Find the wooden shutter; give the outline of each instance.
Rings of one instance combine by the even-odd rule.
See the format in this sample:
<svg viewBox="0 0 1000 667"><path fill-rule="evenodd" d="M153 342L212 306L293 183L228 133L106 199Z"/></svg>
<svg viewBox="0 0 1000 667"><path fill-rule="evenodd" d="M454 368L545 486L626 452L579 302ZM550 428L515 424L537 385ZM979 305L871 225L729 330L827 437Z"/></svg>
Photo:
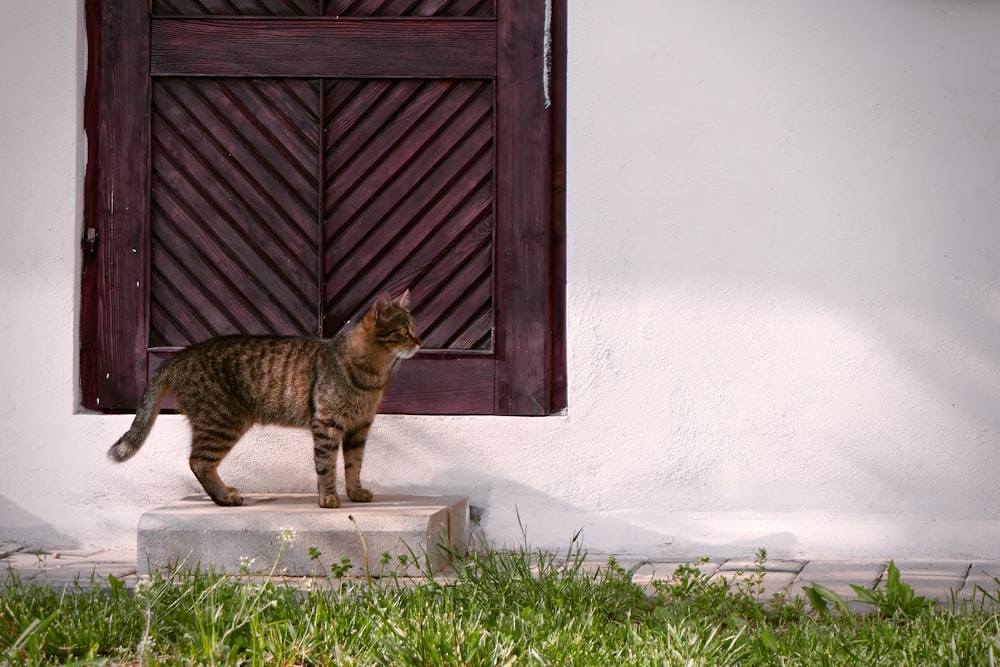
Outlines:
<svg viewBox="0 0 1000 667"><path fill-rule="evenodd" d="M236 332L331 336L348 320L358 317L381 291L411 290L425 348L399 368L382 410L408 413L545 414L562 407L561 237L552 187L559 187L559 129L547 100L544 7L524 0L477 1L155 0L151 5L93 0L87 3L91 55L86 120L91 146L85 217L90 241L85 244L81 369L84 405L97 410L132 410L150 371L180 348L208 337Z"/></svg>

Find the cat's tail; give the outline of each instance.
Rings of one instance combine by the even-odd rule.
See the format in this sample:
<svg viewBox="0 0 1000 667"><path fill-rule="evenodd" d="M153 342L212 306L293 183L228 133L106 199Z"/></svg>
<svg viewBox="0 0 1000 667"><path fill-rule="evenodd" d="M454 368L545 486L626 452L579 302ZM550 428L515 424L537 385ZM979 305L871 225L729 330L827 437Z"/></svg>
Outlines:
<svg viewBox="0 0 1000 667"><path fill-rule="evenodd" d="M158 414L163 397L168 387L165 375L162 368L154 376L147 387L142 397L133 422L130 428L108 451L108 457L115 462L124 462L133 456L139 449L147 437Z"/></svg>

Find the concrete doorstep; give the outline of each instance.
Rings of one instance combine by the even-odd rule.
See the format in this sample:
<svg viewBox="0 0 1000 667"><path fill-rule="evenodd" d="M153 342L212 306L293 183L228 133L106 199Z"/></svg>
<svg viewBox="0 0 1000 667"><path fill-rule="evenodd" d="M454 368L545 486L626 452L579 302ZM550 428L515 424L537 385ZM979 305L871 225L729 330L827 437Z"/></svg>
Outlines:
<svg viewBox="0 0 1000 667"><path fill-rule="evenodd" d="M468 498L456 496L378 496L372 503L346 503L338 509L319 508L315 495L281 494L246 496L241 507L218 507L206 496L191 496L143 514L138 527L137 568L140 574L183 566L233 574L297 576L327 576L337 568L339 576L363 576L376 569L384 554L389 555L392 570L400 576L416 576L428 568L435 572L447 566L452 548L463 555L470 539L470 519Z"/></svg>

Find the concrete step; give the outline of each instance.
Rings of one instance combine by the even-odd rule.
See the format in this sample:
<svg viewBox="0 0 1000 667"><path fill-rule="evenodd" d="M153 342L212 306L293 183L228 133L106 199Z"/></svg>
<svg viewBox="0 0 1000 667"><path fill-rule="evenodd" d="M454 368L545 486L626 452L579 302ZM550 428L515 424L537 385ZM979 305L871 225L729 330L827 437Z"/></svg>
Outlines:
<svg viewBox="0 0 1000 667"><path fill-rule="evenodd" d="M401 576L413 576L428 564L435 572L448 564L448 552L441 545L464 553L470 539L470 518L468 498L459 496L401 496L379 495L370 503L345 502L340 509L319 508L315 494L246 495L241 507L218 507L206 496L191 496L143 514L138 526L137 570L142 573L179 566L235 574L268 574L298 576L331 575L331 566L340 567L348 558L351 566L339 573L348 576L366 576L366 570L373 575L395 571ZM384 568L380 563L384 553L388 553L391 561ZM402 560L411 561L414 555L420 559L420 566Z"/></svg>

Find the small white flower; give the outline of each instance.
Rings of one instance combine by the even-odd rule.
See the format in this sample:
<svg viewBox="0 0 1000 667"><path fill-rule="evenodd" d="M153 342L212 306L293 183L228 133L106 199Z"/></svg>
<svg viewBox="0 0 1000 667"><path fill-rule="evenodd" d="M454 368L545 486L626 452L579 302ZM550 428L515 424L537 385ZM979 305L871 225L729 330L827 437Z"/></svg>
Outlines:
<svg viewBox="0 0 1000 667"><path fill-rule="evenodd" d="M137 652L139 656L143 656L148 653L152 653L155 649L155 642L154 638L148 636L144 636L137 645Z"/></svg>
<svg viewBox="0 0 1000 667"><path fill-rule="evenodd" d="M291 543L295 541L296 534L294 528L282 528L279 535L279 539L285 544Z"/></svg>

